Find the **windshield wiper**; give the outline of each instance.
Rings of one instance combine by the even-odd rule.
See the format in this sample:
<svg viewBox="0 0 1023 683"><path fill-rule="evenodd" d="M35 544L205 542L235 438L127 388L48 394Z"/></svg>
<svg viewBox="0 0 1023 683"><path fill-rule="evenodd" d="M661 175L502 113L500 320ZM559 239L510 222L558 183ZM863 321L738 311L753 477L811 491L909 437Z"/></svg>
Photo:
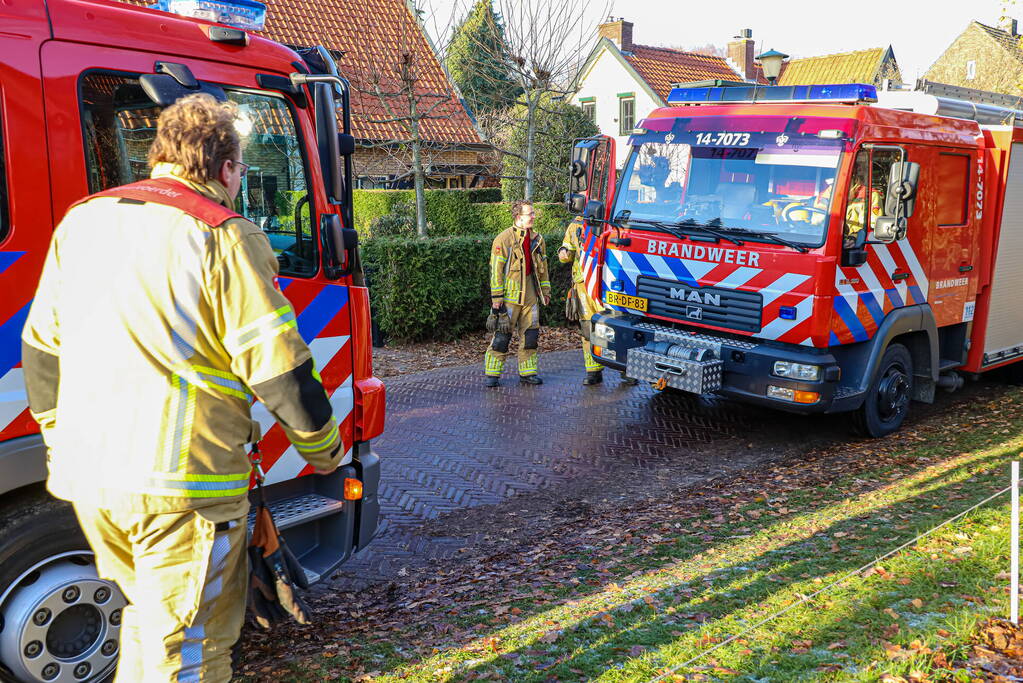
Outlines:
<svg viewBox="0 0 1023 683"><path fill-rule="evenodd" d="M764 232L736 227L725 227L720 229L730 232L754 236L755 237L762 237L772 242L798 250L801 253L808 253L809 248L804 245L791 241L779 236L776 232Z"/></svg>
<svg viewBox="0 0 1023 683"><path fill-rule="evenodd" d="M743 246L743 242L715 229L720 226L720 219L714 219L706 223L699 222L691 219L675 222L671 222L643 219L636 219L629 217L628 223L640 223L644 225L649 225L664 231L680 239L689 238L690 234L677 228L694 228L708 233L720 240L725 240L739 246Z"/></svg>

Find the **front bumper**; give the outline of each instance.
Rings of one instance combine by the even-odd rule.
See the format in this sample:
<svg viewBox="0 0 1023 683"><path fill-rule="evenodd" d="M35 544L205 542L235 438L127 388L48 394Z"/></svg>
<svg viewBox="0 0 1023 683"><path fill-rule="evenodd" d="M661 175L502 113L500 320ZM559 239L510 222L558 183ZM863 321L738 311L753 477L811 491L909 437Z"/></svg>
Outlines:
<svg viewBox="0 0 1023 683"><path fill-rule="evenodd" d="M794 345L758 341L743 337L716 334L694 328L673 327L623 313L604 313L593 316L593 332L594 357L600 364L623 372L642 381L654 382L663 379L663 385L694 393L713 393L760 405L802 414L838 412L855 408L860 397L848 395L840 389L841 369L837 360L828 351ZM773 375L776 360L820 366L819 380L814 381L792 379ZM818 399L811 403L799 403L767 395L769 387L818 394ZM599 334L599 322L613 329L613 341Z"/></svg>

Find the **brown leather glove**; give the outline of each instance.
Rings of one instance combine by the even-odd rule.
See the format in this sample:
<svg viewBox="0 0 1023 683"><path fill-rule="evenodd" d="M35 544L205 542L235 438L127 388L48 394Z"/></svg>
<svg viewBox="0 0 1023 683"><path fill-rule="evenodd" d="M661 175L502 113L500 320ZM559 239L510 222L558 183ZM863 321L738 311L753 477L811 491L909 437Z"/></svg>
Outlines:
<svg viewBox="0 0 1023 683"><path fill-rule="evenodd" d="M566 297L565 310L565 317L570 322L577 322L581 320L582 312L578 294L574 287L569 290Z"/></svg>
<svg viewBox="0 0 1023 683"><path fill-rule="evenodd" d="M258 626L268 629L289 615L302 625L310 623L310 610L296 592L296 588L308 589L308 582L304 571L279 534L268 509L260 503L256 513L256 521L248 547L250 563L250 606Z"/></svg>

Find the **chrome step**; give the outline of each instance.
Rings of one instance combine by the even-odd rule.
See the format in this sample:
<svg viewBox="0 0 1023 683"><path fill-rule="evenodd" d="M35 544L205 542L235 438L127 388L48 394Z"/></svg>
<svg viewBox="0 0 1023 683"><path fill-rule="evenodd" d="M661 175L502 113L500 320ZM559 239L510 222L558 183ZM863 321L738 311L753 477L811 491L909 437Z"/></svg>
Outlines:
<svg viewBox="0 0 1023 683"><path fill-rule="evenodd" d="M308 493L303 495L272 502L268 506L277 528L283 530L313 521L317 519L341 512L344 506L344 501L331 498L315 493ZM255 522L255 507L248 517L248 527L251 532Z"/></svg>

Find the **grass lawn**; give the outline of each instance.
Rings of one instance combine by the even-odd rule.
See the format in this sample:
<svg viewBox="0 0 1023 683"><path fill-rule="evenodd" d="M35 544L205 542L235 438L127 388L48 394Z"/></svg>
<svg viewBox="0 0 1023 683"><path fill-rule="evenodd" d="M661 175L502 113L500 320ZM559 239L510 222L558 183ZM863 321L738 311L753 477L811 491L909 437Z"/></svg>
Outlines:
<svg viewBox="0 0 1023 683"><path fill-rule="evenodd" d="M1009 462L1023 450L1023 391L1013 389L994 402L922 421L896 439L850 444L857 467L835 467L835 476L824 485L801 482L802 462L790 462L766 472L751 472L707 491L622 511L616 524L604 520L538 547L534 554L480 566L423 586L415 599L375 618L387 624L336 632L271 676L274 680L382 680L645 681L664 673L664 680L827 681L971 680L954 666L968 652L980 621L1008 614L1009 496L1004 495L866 571L800 605L802 599L1009 485ZM742 637L688 663L706 650L743 631ZM786 608L790 611L758 627L760 619Z"/></svg>

